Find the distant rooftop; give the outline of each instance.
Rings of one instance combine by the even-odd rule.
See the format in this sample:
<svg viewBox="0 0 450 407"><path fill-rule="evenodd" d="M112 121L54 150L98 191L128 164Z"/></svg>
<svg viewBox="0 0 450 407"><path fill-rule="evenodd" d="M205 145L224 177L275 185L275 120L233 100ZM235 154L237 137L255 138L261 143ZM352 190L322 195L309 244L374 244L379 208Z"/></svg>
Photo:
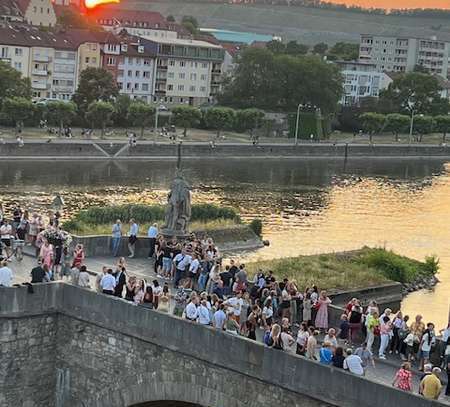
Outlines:
<svg viewBox="0 0 450 407"><path fill-rule="evenodd" d="M191 46L211 48L223 49L220 45L213 44L205 41L188 39L182 39L178 38L174 39L156 38L149 36L141 36L144 38L152 41L158 43L162 44Z"/></svg>

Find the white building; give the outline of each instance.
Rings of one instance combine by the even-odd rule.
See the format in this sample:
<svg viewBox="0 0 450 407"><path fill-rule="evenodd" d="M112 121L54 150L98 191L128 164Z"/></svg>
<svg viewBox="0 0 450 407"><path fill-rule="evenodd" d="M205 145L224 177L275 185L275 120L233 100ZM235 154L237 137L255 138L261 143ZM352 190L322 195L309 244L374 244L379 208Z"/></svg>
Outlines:
<svg viewBox="0 0 450 407"><path fill-rule="evenodd" d="M335 63L339 66L344 80L343 89L343 94L340 103L343 105L355 105L359 104L361 98L372 97L378 97L380 91L386 88L390 82L389 77L383 72L378 72L376 65L366 63L358 62L336 61Z"/></svg>
<svg viewBox="0 0 450 407"><path fill-rule="evenodd" d="M212 102L220 89L224 51L221 46L202 41L186 39L164 39L156 40L147 38L158 45L157 52L157 61L154 90L157 97L167 103L180 104L187 103L191 105L198 105Z"/></svg>
<svg viewBox="0 0 450 407"><path fill-rule="evenodd" d="M77 69L77 50L61 50L57 49L54 53L54 57L52 81L52 98L63 100L70 100L76 89Z"/></svg>
<svg viewBox="0 0 450 407"><path fill-rule="evenodd" d="M0 20L11 22L24 22L33 25L51 27L56 25L57 20L52 1L50 0L0 0Z"/></svg>
<svg viewBox="0 0 450 407"><path fill-rule="evenodd" d="M431 74L436 74L444 77L448 76L450 43L438 40L435 37L427 39L421 38L393 37L363 34L360 39L360 47L359 58L360 62L375 64L376 68L379 72L409 72L413 71L416 65L424 66Z"/></svg>

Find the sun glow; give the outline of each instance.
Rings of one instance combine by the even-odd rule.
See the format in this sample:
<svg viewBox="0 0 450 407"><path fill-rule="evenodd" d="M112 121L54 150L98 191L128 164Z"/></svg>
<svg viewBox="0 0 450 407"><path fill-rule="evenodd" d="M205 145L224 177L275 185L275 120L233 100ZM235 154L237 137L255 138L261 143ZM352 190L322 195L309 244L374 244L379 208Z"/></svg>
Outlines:
<svg viewBox="0 0 450 407"><path fill-rule="evenodd" d="M85 7L88 9L92 9L99 5L113 3L118 3L121 1L119 0L84 0Z"/></svg>

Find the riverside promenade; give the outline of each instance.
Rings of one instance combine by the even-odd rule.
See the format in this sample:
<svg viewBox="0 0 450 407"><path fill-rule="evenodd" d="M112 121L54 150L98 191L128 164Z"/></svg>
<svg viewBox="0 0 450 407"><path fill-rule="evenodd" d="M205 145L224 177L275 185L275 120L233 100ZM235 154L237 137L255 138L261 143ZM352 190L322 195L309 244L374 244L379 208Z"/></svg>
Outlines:
<svg viewBox="0 0 450 407"><path fill-rule="evenodd" d="M189 159L246 158L313 158L317 157L350 159L355 158L450 158L450 146L431 144L355 144L322 142L318 143L300 143L296 145L284 143L258 144L230 143L222 142L215 144L196 142L182 142L183 158ZM131 146L126 141L118 140L94 140L53 139L25 140L22 146L14 140L4 140L0 145L0 157L4 160L123 160L176 159L177 155L177 143L156 143L146 140L138 141L136 146Z"/></svg>

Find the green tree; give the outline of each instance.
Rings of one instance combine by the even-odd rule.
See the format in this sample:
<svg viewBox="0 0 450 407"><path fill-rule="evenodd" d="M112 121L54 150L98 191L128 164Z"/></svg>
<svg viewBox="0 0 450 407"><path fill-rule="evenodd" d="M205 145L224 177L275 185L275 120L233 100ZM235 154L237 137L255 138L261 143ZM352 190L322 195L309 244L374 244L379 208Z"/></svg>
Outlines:
<svg viewBox="0 0 450 407"><path fill-rule="evenodd" d="M368 133L370 138L370 142L372 142L373 135L378 133L382 130L386 120L385 116L381 114L372 112L368 112L361 115L362 124L363 126L363 130Z"/></svg>
<svg viewBox="0 0 450 407"><path fill-rule="evenodd" d="M183 16L181 23L183 27L193 35L199 34L198 33L198 26L199 28L198 22L195 17L191 16Z"/></svg>
<svg viewBox="0 0 450 407"><path fill-rule="evenodd" d="M112 116L114 112L114 107L110 102L98 101L93 101L88 107L86 115L87 120L92 123L93 127L99 125L101 129L101 137L104 138L106 126L110 123Z"/></svg>
<svg viewBox="0 0 450 407"><path fill-rule="evenodd" d="M274 54L282 54L286 52L286 45L280 41L277 40L273 40L266 43L266 48Z"/></svg>
<svg viewBox="0 0 450 407"><path fill-rule="evenodd" d="M176 20L174 16L172 15L168 15L166 19L168 22L176 22Z"/></svg>
<svg viewBox="0 0 450 407"><path fill-rule="evenodd" d="M328 49L328 45L325 43L322 42L315 45L314 45L313 49L313 53L316 54L321 55L325 55Z"/></svg>
<svg viewBox="0 0 450 407"><path fill-rule="evenodd" d="M250 131L251 134L253 134L253 131L261 126L265 115L263 111L258 109L251 108L249 109L237 110L235 114L235 129L240 132Z"/></svg>
<svg viewBox="0 0 450 407"><path fill-rule="evenodd" d="M11 97L3 100L2 112L18 129L22 128L25 121L33 116L34 111L34 107L33 103L29 100L23 97Z"/></svg>
<svg viewBox="0 0 450 407"><path fill-rule="evenodd" d="M335 112L339 98L342 93L342 77L340 71L335 65L327 63L316 56L305 56L275 55L267 49L247 48L240 56L237 61L237 66L232 79L224 85L223 91L219 98L221 104L238 108L245 108L252 107L267 110L279 110L287 112L296 111L299 104L315 106L320 107L323 113L330 113Z"/></svg>
<svg viewBox="0 0 450 407"><path fill-rule="evenodd" d="M138 126L140 129L140 138L142 139L144 135L144 131L145 127L150 125L153 122L155 113L155 108L152 106L142 101L135 100L131 102L130 106L129 106L127 118L134 126Z"/></svg>
<svg viewBox="0 0 450 407"><path fill-rule="evenodd" d="M396 113L393 113L386 115L386 125L385 130L392 132L395 136L395 141L398 141L398 134L407 132L410 124L410 118L409 116Z"/></svg>
<svg viewBox="0 0 450 407"><path fill-rule="evenodd" d="M120 127L127 127L131 125L130 121L128 119L128 110L131 103L131 100L129 96L124 94L120 94L116 99L114 104L115 110L113 117L113 121L115 126Z"/></svg>
<svg viewBox="0 0 450 407"><path fill-rule="evenodd" d="M51 101L46 104L45 109L45 116L48 121L52 124L60 127L60 134L62 134L64 126L70 124L76 115L76 106L73 102L55 101Z"/></svg>
<svg viewBox="0 0 450 407"><path fill-rule="evenodd" d="M81 115L84 115L93 101L102 101L106 102L110 101L118 95L118 90L116 82L111 72L102 68L95 68L89 67L81 72L79 84L77 89L73 97L73 100L76 104Z"/></svg>
<svg viewBox="0 0 450 407"><path fill-rule="evenodd" d="M0 109L3 102L6 98L18 97L22 97L26 99L31 99L31 86L29 78L22 78L20 72L13 68L8 62L0 61Z"/></svg>
<svg viewBox="0 0 450 407"><path fill-rule="evenodd" d="M235 112L233 109L224 107L214 107L207 110L204 117L205 122L208 127L217 130L217 138L221 137L220 136L220 132L224 129L232 127L234 122Z"/></svg>
<svg viewBox="0 0 450 407"><path fill-rule="evenodd" d="M422 143L423 136L429 134L433 133L434 122L433 117L424 115L418 115L414 117L413 129L414 133L418 134L418 141Z"/></svg>
<svg viewBox="0 0 450 407"><path fill-rule="evenodd" d="M292 56L300 55L304 55L308 53L309 47L308 45L297 43L297 41L289 41L286 45L285 53L289 55L294 55Z"/></svg>
<svg viewBox="0 0 450 407"><path fill-rule="evenodd" d="M200 123L202 116L200 110L192 106L178 106L172 109L172 114L174 121L175 125L180 126L178 127L183 127L183 132L185 138L187 134L187 128L192 128L196 126Z"/></svg>
<svg viewBox="0 0 450 407"><path fill-rule="evenodd" d="M95 23L94 19L87 18L86 16L68 7L65 7L57 18L57 24L62 27L68 29L66 28L88 29L92 31L103 31L103 28L99 25Z"/></svg>
<svg viewBox="0 0 450 407"><path fill-rule="evenodd" d="M357 60L359 56L359 44L348 43L342 42L337 42L334 46L330 48L327 55L330 60L341 60L348 61Z"/></svg>
<svg viewBox="0 0 450 407"><path fill-rule="evenodd" d="M447 114L449 110L449 105L448 101L440 96L440 91L442 90L436 77L422 73L414 72L402 74L395 78L389 86L387 90L381 92L380 97L380 105L390 105L394 112L401 113L410 114L411 107L416 114L428 114L432 115Z"/></svg>
<svg viewBox="0 0 450 407"><path fill-rule="evenodd" d="M450 133L450 116L448 115L439 115L435 117L434 116L435 124L435 130L441 132L443 136L442 141L444 144L446 141L446 136L449 131Z"/></svg>

